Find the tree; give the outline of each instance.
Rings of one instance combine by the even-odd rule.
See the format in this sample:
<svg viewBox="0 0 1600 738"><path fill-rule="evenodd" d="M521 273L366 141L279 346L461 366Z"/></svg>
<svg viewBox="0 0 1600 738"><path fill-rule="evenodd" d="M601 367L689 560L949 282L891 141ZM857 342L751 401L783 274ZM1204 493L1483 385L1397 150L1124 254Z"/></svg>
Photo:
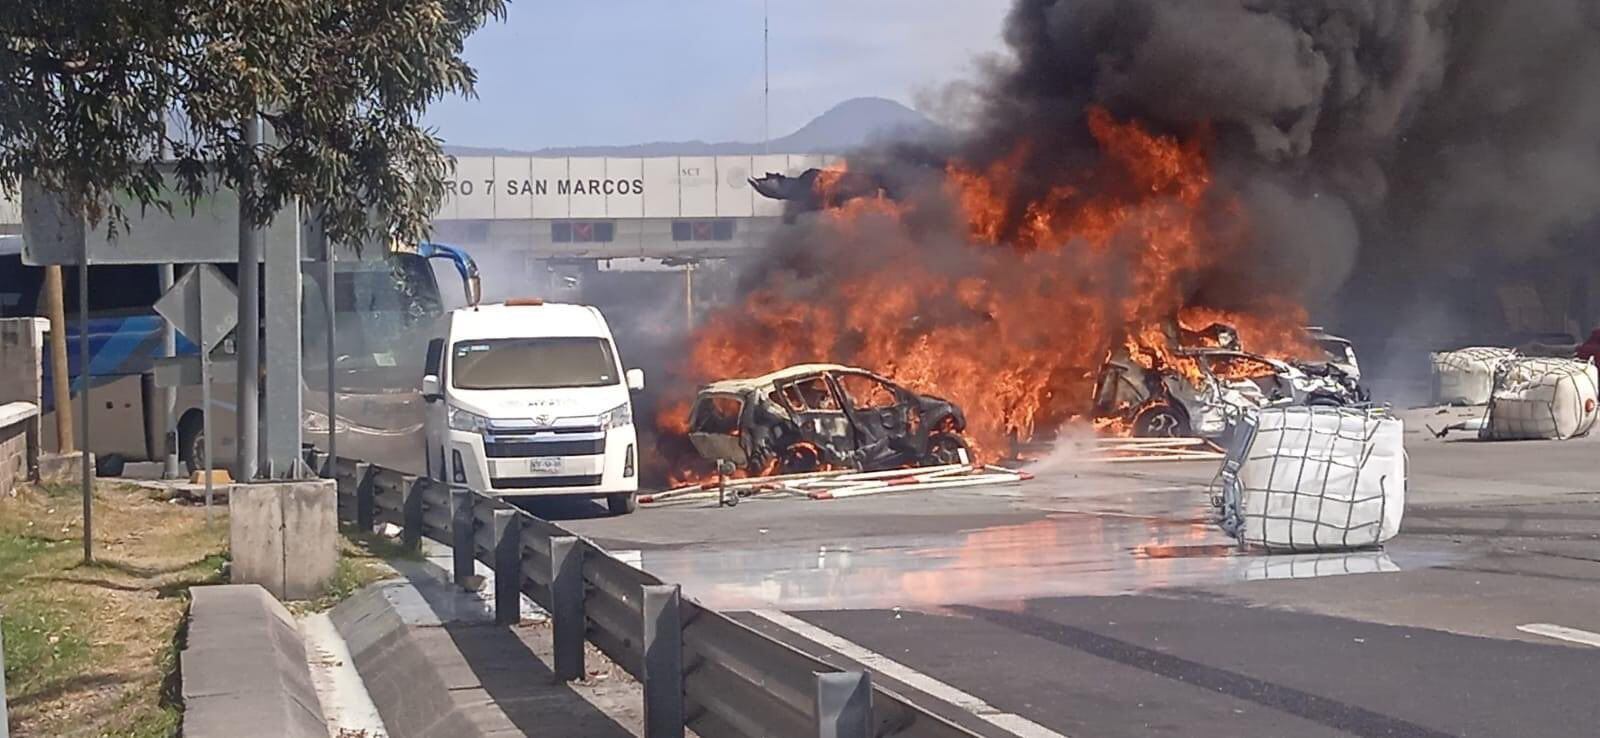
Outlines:
<svg viewBox="0 0 1600 738"><path fill-rule="evenodd" d="M354 245L370 238L422 239L442 198L447 163L438 139L418 121L429 103L451 93L472 95L475 73L461 57L465 39L488 19L504 19L505 0L8 0L0 18L0 187L16 192L22 178L32 177L48 188L78 195L82 213L98 223L109 216L111 228L126 216L109 198L123 191L138 205L171 209L155 159L160 151L175 163L178 199L191 202L218 183L238 191L248 216L263 225L294 196L324 207L324 225L334 241ZM247 145L243 121L259 112L274 134L264 146Z"/></svg>

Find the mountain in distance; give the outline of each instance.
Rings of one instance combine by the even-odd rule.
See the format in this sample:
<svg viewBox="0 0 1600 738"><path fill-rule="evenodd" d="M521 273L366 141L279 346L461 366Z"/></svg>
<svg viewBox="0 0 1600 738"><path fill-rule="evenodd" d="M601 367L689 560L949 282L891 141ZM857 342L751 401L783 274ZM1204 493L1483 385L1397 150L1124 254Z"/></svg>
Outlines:
<svg viewBox="0 0 1600 738"><path fill-rule="evenodd" d="M658 142L631 145L559 147L525 151L507 149L445 145L445 153L455 156L620 157L747 155L768 153L775 154L845 153L877 140L919 138L935 135L939 128L925 116L892 100L874 97L861 97L842 102L789 135L774 139L769 144L742 142L709 143L702 141Z"/></svg>

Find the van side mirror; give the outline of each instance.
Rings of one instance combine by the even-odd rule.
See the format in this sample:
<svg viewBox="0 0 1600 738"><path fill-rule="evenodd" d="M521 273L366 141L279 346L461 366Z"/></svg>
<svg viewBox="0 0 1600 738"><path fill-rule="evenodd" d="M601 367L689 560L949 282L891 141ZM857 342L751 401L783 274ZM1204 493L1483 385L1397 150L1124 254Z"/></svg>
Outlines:
<svg viewBox="0 0 1600 738"><path fill-rule="evenodd" d="M428 402L434 402L444 399L441 390L439 377L434 374L427 374L422 379L422 387L421 394L424 400Z"/></svg>
<svg viewBox="0 0 1600 738"><path fill-rule="evenodd" d="M625 375L627 387L631 391L642 391L645 386L645 377L644 372L640 369L634 368L626 370Z"/></svg>

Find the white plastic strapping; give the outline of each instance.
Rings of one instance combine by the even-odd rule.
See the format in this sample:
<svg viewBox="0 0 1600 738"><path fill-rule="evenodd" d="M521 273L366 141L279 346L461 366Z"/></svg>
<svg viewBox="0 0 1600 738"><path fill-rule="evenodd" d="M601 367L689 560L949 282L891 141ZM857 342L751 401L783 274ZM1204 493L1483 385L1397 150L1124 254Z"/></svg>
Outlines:
<svg viewBox="0 0 1600 738"><path fill-rule="evenodd" d="M1505 364L1517 358L1518 354L1514 349L1495 347L1472 347L1456 350L1430 354L1433 370L1434 403L1439 404L1468 405L1482 405L1488 403L1494 390L1496 377Z"/></svg>
<svg viewBox="0 0 1600 738"><path fill-rule="evenodd" d="M1527 358L1513 361L1506 368L1489 404L1488 419L1480 435L1484 438L1495 440L1568 439L1590 433L1600 415L1596 401L1600 399L1600 371L1591 362L1569 359Z"/></svg>
<svg viewBox="0 0 1600 738"><path fill-rule="evenodd" d="M1405 504L1406 474L1402 422L1381 409L1294 406L1263 409L1239 434L1221 473L1220 525L1244 545L1283 551L1333 551L1375 546L1398 534Z"/></svg>

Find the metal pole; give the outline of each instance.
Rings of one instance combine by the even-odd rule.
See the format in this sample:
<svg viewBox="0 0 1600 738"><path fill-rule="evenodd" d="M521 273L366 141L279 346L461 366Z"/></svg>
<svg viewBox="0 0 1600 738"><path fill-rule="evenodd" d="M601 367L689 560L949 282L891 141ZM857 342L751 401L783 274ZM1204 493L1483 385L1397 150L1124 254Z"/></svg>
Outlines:
<svg viewBox="0 0 1600 738"><path fill-rule="evenodd" d="M764 0L763 5L763 154L770 154L770 82L769 59L770 36L769 7L768 1Z"/></svg>
<svg viewBox="0 0 1600 738"><path fill-rule="evenodd" d="M68 361L67 340L67 328L64 303L64 289L62 268L57 265L45 267L45 291L50 328L51 369L53 404L55 409L57 452L63 454L71 453L74 449L73 420L71 410L71 390Z"/></svg>
<svg viewBox="0 0 1600 738"><path fill-rule="evenodd" d="M162 423L165 444L163 477L167 479L177 479L180 475L176 424L177 387L166 387L161 390L161 401ZM163 319L161 336L164 356L170 358L176 357L176 329L170 321ZM175 269L173 264L160 264L158 268L158 276L161 293L166 294L172 287L175 281Z"/></svg>
<svg viewBox="0 0 1600 738"><path fill-rule="evenodd" d="M324 295L326 318L327 406L328 438L327 447L330 458L337 459L337 414L336 403L337 397L336 384L337 376L335 364L336 301L335 280L335 264L331 244L324 232L321 239L325 259L324 286Z"/></svg>
<svg viewBox="0 0 1600 738"><path fill-rule="evenodd" d="M213 484L213 469L212 438L211 363L210 358L211 346L206 342L202 332L199 342L201 376L202 434L203 449L202 470L204 475L205 513L206 527L210 528L212 524ZM205 300L203 296L197 301L196 314L196 321L203 326Z"/></svg>
<svg viewBox="0 0 1600 738"><path fill-rule="evenodd" d="M83 548L85 563L93 563L92 516L93 470L89 431L90 385L91 381L88 294L88 258L86 252L78 269L79 296L80 343L79 347L80 367L79 375L82 381L80 393L81 422L78 423L82 478ZM65 413L58 412L58 418Z"/></svg>
<svg viewBox="0 0 1600 738"><path fill-rule="evenodd" d="M261 410L265 451L261 461L260 476L278 479L299 479L304 467L302 458L304 383L302 359L303 269L301 258L303 232L297 221L293 243L274 243L272 252L265 254L263 303L265 384L264 404ZM278 218L298 217L298 207L291 207Z"/></svg>
<svg viewBox="0 0 1600 738"><path fill-rule="evenodd" d="M0 738L9 738L8 719L8 714L5 695L3 627L0 627ZM3 616L0 616L0 626L3 626Z"/></svg>
<svg viewBox="0 0 1600 738"><path fill-rule="evenodd" d="M235 472L239 482L248 482L256 477L259 449L259 400L260 348L260 265L262 246L262 235L249 218L241 198L239 217L238 272L239 292L237 339L237 442ZM253 148L262 145L262 122L259 116L253 115L244 122L245 144Z"/></svg>
<svg viewBox="0 0 1600 738"><path fill-rule="evenodd" d="M694 267L693 263L685 264L685 283L686 297L685 301L686 331L692 331L694 327L693 292L693 275Z"/></svg>

